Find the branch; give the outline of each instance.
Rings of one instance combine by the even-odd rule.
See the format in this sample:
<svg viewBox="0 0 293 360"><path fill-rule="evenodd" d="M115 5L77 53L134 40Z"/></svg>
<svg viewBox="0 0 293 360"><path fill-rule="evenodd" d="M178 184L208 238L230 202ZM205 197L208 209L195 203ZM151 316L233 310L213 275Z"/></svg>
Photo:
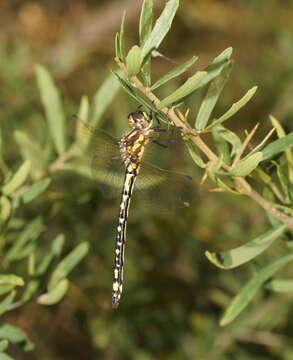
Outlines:
<svg viewBox="0 0 293 360"><path fill-rule="evenodd" d="M233 177L235 186L239 193L247 196L259 204L263 209L277 218L289 228L293 230L293 217L290 217L278 210L258 193L252 189L248 182L243 178L235 176L237 177ZM160 109L171 121L176 126L180 127L183 133L189 136L194 145L211 161L214 162L218 160L218 157L199 136L200 133L190 127L187 122L182 120L175 112L173 108L164 107ZM156 106L160 104L160 100L152 93L150 89L145 87L139 79L135 76L128 77L128 78L132 86L140 91L152 101ZM126 65L117 58L115 58L115 61L121 70L127 75ZM221 166L225 171L230 171L232 168L223 162L222 161Z"/></svg>

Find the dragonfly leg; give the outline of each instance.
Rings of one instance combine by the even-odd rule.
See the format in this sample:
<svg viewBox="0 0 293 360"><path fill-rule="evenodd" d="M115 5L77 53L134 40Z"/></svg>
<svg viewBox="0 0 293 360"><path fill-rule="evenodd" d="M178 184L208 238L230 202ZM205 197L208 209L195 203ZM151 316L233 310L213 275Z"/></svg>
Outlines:
<svg viewBox="0 0 293 360"><path fill-rule="evenodd" d="M168 148L168 146L164 144L163 144L156 140L152 140L152 142L164 148Z"/></svg>

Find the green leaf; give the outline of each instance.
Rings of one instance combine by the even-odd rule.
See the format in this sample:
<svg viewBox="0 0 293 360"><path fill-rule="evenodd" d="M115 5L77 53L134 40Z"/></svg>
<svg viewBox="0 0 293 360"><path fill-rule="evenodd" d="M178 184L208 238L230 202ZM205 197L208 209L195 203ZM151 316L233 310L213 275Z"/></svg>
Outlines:
<svg viewBox="0 0 293 360"><path fill-rule="evenodd" d="M151 86L151 90L153 90L161 86L172 79L180 75L186 71L189 68L197 61L198 57L194 56L193 57L184 63L174 68L170 71L167 73L154 84Z"/></svg>
<svg viewBox="0 0 293 360"><path fill-rule="evenodd" d="M38 303L44 305L53 305L57 303L63 298L67 291L69 286L69 282L67 278L60 280L60 281L52 290L45 294L40 295L37 300Z"/></svg>
<svg viewBox="0 0 293 360"><path fill-rule="evenodd" d="M152 30L153 14L153 4L152 0L144 0L140 16L139 28L139 32L140 46L142 48L150 34ZM151 61L149 57L144 63L141 69L141 79L145 87L150 87L151 83Z"/></svg>
<svg viewBox="0 0 293 360"><path fill-rule="evenodd" d="M0 168L3 174L5 175L9 174L9 170L4 160L3 145L3 137L2 130L0 127Z"/></svg>
<svg viewBox="0 0 293 360"><path fill-rule="evenodd" d="M266 160L273 157L279 153L284 151L292 147L293 145L293 132L291 132L291 133L285 136L274 141L268 145L262 150L261 151L263 155L263 160Z"/></svg>
<svg viewBox="0 0 293 360"><path fill-rule="evenodd" d="M206 168L206 165L202 159L197 149L193 145L189 144L187 144L187 147L190 155L192 159L195 163L195 164L201 168Z"/></svg>
<svg viewBox="0 0 293 360"><path fill-rule="evenodd" d="M114 75L110 74L105 80L100 88L95 92L93 99L93 106L90 117L90 121L91 125L96 126L99 122L102 116L109 105L111 103L119 88L119 83ZM86 120L82 118L82 120Z"/></svg>
<svg viewBox="0 0 293 360"><path fill-rule="evenodd" d="M9 284L15 286L23 286L24 284L24 282L22 278L16 275L12 274L4 274L0 275L0 285L7 284Z"/></svg>
<svg viewBox="0 0 293 360"><path fill-rule="evenodd" d="M153 29L149 35L143 46L142 51L142 58L144 63L145 58L149 55L152 50L157 49L165 37L169 30L171 26L174 17L177 11L179 4L179 0L169 0L166 4L160 16L157 20L155 24Z"/></svg>
<svg viewBox="0 0 293 360"><path fill-rule="evenodd" d="M293 254L289 254L277 260L261 269L242 289L234 298L226 310L220 322L220 325L223 326L228 324L234 320L243 310L247 306L263 283L268 280L271 276L283 266L293 259Z"/></svg>
<svg viewBox="0 0 293 360"><path fill-rule="evenodd" d="M126 14L125 10L123 13L120 29L120 31L117 35L116 33L115 44L115 52L116 56L124 62L125 58L124 53L124 26Z"/></svg>
<svg viewBox="0 0 293 360"><path fill-rule="evenodd" d="M224 140L229 143L232 147L231 152L231 157L237 153L241 146L241 141L240 139L235 133L221 125L219 125L213 128L213 133L216 132L218 137L222 138Z"/></svg>
<svg viewBox="0 0 293 360"><path fill-rule="evenodd" d="M289 178L292 183L293 181L293 156L292 152L290 148L289 148L285 150L286 157L287 157L288 164L288 168ZM270 120L272 124L276 130L279 138L282 138L286 136L286 134L281 124L276 118L271 115L270 116Z"/></svg>
<svg viewBox="0 0 293 360"><path fill-rule="evenodd" d="M81 99L79 108L78 113L78 118L82 119L85 123L86 122L88 121L89 111L89 102L88 97L84 95Z"/></svg>
<svg viewBox="0 0 293 360"><path fill-rule="evenodd" d="M115 56L116 58L121 59L120 52L120 34L118 33L116 33L115 38Z"/></svg>
<svg viewBox="0 0 293 360"><path fill-rule="evenodd" d="M140 16L139 28L139 32L140 46L144 45L151 32L152 28L153 14L153 4L152 0L144 0Z"/></svg>
<svg viewBox="0 0 293 360"><path fill-rule="evenodd" d="M15 287L15 285L7 284L2 284L4 285L0 285L0 296L12 291Z"/></svg>
<svg viewBox="0 0 293 360"><path fill-rule="evenodd" d="M47 70L41 65L36 65L36 75L42 102L45 109L46 117L48 124L50 133L56 150L58 154L62 154L65 150L65 119L60 96L58 90L55 85L51 76Z"/></svg>
<svg viewBox="0 0 293 360"><path fill-rule="evenodd" d="M27 225L23 232L20 235L7 252L5 258L6 261L11 261L18 260L26 256L27 256L27 246L37 238L44 229L44 227L43 222L41 217L37 217Z"/></svg>
<svg viewBox="0 0 293 360"><path fill-rule="evenodd" d="M226 65L231 56L233 51L233 47L229 47L220 53L204 70L208 73L207 75L200 84L199 88L203 87L204 86L219 75L222 71L223 69Z"/></svg>
<svg viewBox="0 0 293 360"><path fill-rule="evenodd" d="M293 291L293 279L277 278L275 279L273 279L266 283L265 288L275 292L284 293Z"/></svg>
<svg viewBox="0 0 293 360"><path fill-rule="evenodd" d="M212 129L212 134L217 151L218 154L222 157L222 161L223 161L228 164L232 163L231 162L231 153L229 143L221 136L221 132L219 126L216 127Z"/></svg>
<svg viewBox="0 0 293 360"><path fill-rule="evenodd" d="M56 268L53 272L48 285L48 292L49 292L54 289L57 284L63 279L67 277L67 276L70 272L82 259L87 253L89 249L89 244L86 242L84 242L80 244L74 249L58 264Z"/></svg>
<svg viewBox="0 0 293 360"><path fill-rule="evenodd" d="M30 342L26 335L23 331L16 327L5 323L0 323L0 339L6 339L9 341L13 343L24 344L24 350L27 351L33 350L34 346L35 345L31 342Z"/></svg>
<svg viewBox="0 0 293 360"><path fill-rule="evenodd" d="M244 177L250 174L253 170L257 168L258 164L263 160L263 156L262 152L257 152L240 160L235 166L229 173L231 175L236 176L240 176Z"/></svg>
<svg viewBox="0 0 293 360"><path fill-rule="evenodd" d="M233 104L232 105L228 110L228 111L223 114L220 118L218 118L207 127L207 129L219 124L225 121L230 118L234 115L244 106L245 106L248 101L252 98L255 93L257 89L257 86L255 86L249 90L240 100Z"/></svg>
<svg viewBox="0 0 293 360"><path fill-rule="evenodd" d="M132 97L140 104L146 109L152 110L157 113L157 109L155 108L153 103L142 93L138 90L136 90L133 88L131 86L128 82L128 81L124 79L116 72L113 74L115 74L122 87L124 91L130 95Z"/></svg>
<svg viewBox="0 0 293 360"><path fill-rule="evenodd" d="M45 275L48 270L54 259L58 258L61 254L64 243L65 238L63 234L58 234L52 243L49 251L43 258L36 268L36 277L29 282L21 298L21 301L25 302L31 299L32 297L37 291L42 284L42 276Z"/></svg>
<svg viewBox="0 0 293 360"><path fill-rule="evenodd" d="M284 225L282 225L263 234L257 237L243 245L239 247L229 250L218 253L206 251L205 254L208 259L212 263L216 266L223 269L231 269L241 265L249 261L257 256L265 250L278 238L282 235L286 228Z"/></svg>
<svg viewBox="0 0 293 360"><path fill-rule="evenodd" d="M8 345L8 341L6 340L1 340L0 343L0 352L6 351L4 350L6 349Z"/></svg>
<svg viewBox="0 0 293 360"><path fill-rule="evenodd" d="M20 197L24 204L30 202L40 195L43 192L43 190L44 192L51 182L51 179L47 178L43 180L34 184L31 186L24 192L23 192Z"/></svg>
<svg viewBox="0 0 293 360"><path fill-rule="evenodd" d="M16 293L17 292L13 291L5 297L0 303L0 316L5 313L8 309L13 300L14 300Z"/></svg>
<svg viewBox="0 0 293 360"><path fill-rule="evenodd" d="M0 360L16 360L14 359L10 356L5 353L0 353Z"/></svg>
<svg viewBox="0 0 293 360"><path fill-rule="evenodd" d="M126 59L126 63L127 73L129 77L137 75L140 71L142 62L141 53L141 49L136 45L132 47L127 55Z"/></svg>
<svg viewBox="0 0 293 360"><path fill-rule="evenodd" d="M119 52L121 57L119 58L123 61L125 61L125 57L124 42L125 41L124 36L124 28L126 16L126 11L124 11L123 14L121 24L119 38L119 45L120 47Z"/></svg>
<svg viewBox="0 0 293 360"><path fill-rule="evenodd" d="M211 83L208 90L206 95L202 102L199 110L197 116L195 123L195 128L201 130L205 128L208 122L212 112L225 85L228 79L233 65L231 61L227 61L223 67L222 71Z"/></svg>
<svg viewBox="0 0 293 360"><path fill-rule="evenodd" d="M10 195L20 187L26 180L30 172L31 166L31 162L27 159L19 168L16 172L12 177L9 182L4 185L2 189L3 194L8 196Z"/></svg>
<svg viewBox="0 0 293 360"><path fill-rule="evenodd" d="M0 223L4 223L9 217L11 213L12 209L11 203L9 199L7 197L3 196L1 196L0 199Z"/></svg>
<svg viewBox="0 0 293 360"><path fill-rule="evenodd" d="M43 170L44 170L47 164L47 160L39 144L35 142L35 140L31 138L26 134L20 131L15 131L13 135L20 148L21 153L23 158L27 160L31 161L32 166L31 167L31 172L36 175L37 175Z"/></svg>
<svg viewBox="0 0 293 360"><path fill-rule="evenodd" d="M163 107L171 105L173 103L178 102L196 90L199 86L201 82L207 74L208 73L200 71L193 75L194 76L188 78L185 83L178 88L170 95L163 99L159 105L159 108L163 108Z"/></svg>
<svg viewBox="0 0 293 360"><path fill-rule="evenodd" d="M231 185L227 184L222 180L221 179L219 176L215 176L214 180L220 188L221 188L225 191L232 193L235 195L240 195L239 193L232 189L232 183Z"/></svg>

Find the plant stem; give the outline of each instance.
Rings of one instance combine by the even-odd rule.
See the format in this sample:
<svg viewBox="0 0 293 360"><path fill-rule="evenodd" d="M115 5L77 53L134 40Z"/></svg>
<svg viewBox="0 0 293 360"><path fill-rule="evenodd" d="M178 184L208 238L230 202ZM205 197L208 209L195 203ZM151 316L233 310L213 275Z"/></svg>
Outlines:
<svg viewBox="0 0 293 360"><path fill-rule="evenodd" d="M249 184L244 178L238 177L233 177L236 189L242 194L247 196L256 202L265 210L277 218L289 228L293 230L293 217L288 216L275 208L270 202L263 198L260 194L253 190ZM168 116L172 123L176 126L180 127L185 134L189 135L191 140L209 160L214 162L218 160L218 157L200 137L198 132L192 128L176 114L173 108L164 107L160 109L164 114ZM149 88L145 88L141 81L135 76L130 76L129 80L132 86L136 88L149 98L155 105L160 105L160 100L151 91ZM121 70L127 75L126 65L117 58L115 58L115 61ZM222 161L221 166L225 171L230 171L232 168L223 162Z"/></svg>

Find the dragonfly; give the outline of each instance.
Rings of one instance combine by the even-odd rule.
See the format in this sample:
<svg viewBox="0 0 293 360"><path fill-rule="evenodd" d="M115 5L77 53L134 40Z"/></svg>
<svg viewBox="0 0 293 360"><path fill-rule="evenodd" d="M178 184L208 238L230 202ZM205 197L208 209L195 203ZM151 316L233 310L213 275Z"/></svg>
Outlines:
<svg viewBox="0 0 293 360"><path fill-rule="evenodd" d="M154 125L154 117L139 108L128 115L128 122L130 129L126 131L120 139L116 139L105 131L93 127L78 118L77 131L86 135L81 138L91 138L87 147L93 151L91 169L94 177L98 182L101 190L106 197L112 197L120 192L121 197L116 234L116 241L114 263L114 279L112 289L112 308L116 309L119 305L123 289L123 274L127 224L130 204L135 186L138 199L149 200L151 204L155 202L161 206L171 209L179 207L188 207L194 190L192 176L163 169L144 160L151 144L155 144L158 151L173 145L172 139L179 139L182 143L181 130L171 125L166 129L159 125ZM165 187L166 191L161 190ZM148 194L146 198L144 193Z"/></svg>

